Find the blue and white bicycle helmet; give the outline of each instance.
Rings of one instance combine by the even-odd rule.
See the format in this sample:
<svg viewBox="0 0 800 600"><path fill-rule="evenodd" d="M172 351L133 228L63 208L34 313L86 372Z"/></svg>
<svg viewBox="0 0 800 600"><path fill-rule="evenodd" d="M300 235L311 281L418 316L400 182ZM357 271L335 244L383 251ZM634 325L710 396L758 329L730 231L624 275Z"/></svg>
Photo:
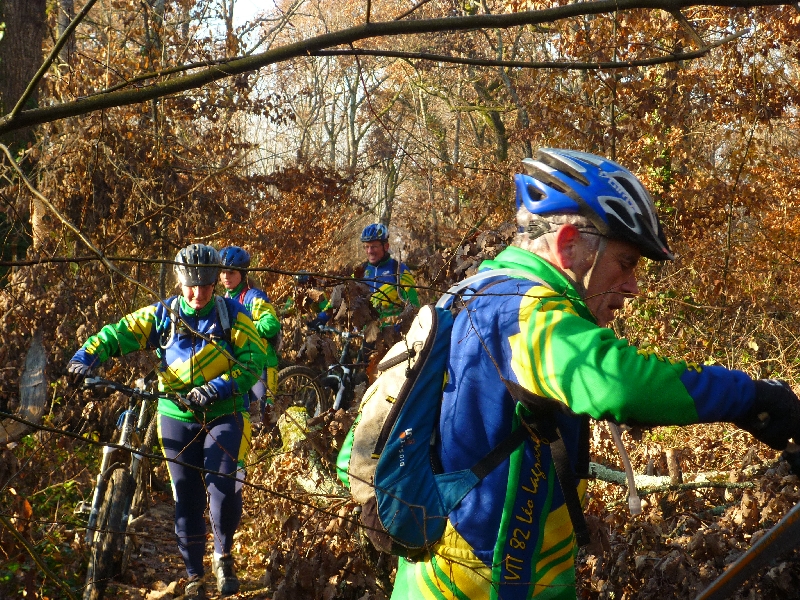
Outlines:
<svg viewBox="0 0 800 600"><path fill-rule="evenodd" d="M631 172L614 161L589 153L561 149L543 148L537 151L535 158L523 159L524 174L515 174L516 198L517 208L524 207L535 214L562 212L579 214L587 217L603 235L627 241L636 246L644 256L656 261L671 260L675 257L670 250L650 195L643 185Z"/></svg>
<svg viewBox="0 0 800 600"><path fill-rule="evenodd" d="M219 273L220 256L216 249L210 246L202 244L192 244L179 251L175 259L175 272L181 284L188 287L211 285L216 283Z"/></svg>
<svg viewBox="0 0 800 600"><path fill-rule="evenodd" d="M389 234L387 226L381 223L374 223L376 224L371 224L365 227L361 234L361 242L367 242L374 241L387 242L388 240Z"/></svg>
<svg viewBox="0 0 800 600"><path fill-rule="evenodd" d="M227 269L242 270L249 268L251 260L249 253L242 248L237 246L229 246L224 248L220 252L220 261L223 267Z"/></svg>

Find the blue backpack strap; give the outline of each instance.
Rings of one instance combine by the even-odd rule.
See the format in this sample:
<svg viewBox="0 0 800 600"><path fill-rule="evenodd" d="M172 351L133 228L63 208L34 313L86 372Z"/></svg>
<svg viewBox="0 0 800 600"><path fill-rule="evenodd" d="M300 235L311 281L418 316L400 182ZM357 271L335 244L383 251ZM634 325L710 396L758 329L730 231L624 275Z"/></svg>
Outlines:
<svg viewBox="0 0 800 600"><path fill-rule="evenodd" d="M500 375L501 379L514 400L521 403L533 411L534 417L527 420L496 446L474 466L470 470L480 481L510 456L513 451L529 437L529 428L533 430L542 441L550 445L557 477L575 533L577 544L581 546L588 544L590 540L588 528L575 484L575 475L571 468L566 447L556 425L554 414L558 412L571 412L567 406L556 400L540 396ZM481 292L479 284L489 279L497 277L508 278L523 278L552 289L543 282L528 272L518 269L505 268L482 271L452 286L437 302L436 307L446 308L451 306L456 296L464 296L465 289L473 296ZM581 439L581 453L588 440L587 420L582 425L582 435L587 439Z"/></svg>
<svg viewBox="0 0 800 600"><path fill-rule="evenodd" d="M232 345L232 331L230 318L227 305L223 297L215 295L215 300L217 313L223 333L223 339L230 345Z"/></svg>
<svg viewBox="0 0 800 600"><path fill-rule="evenodd" d="M520 269L503 268L481 271L453 285L444 293L436 304L436 308L450 308L456 296L463 295L465 291L469 291L471 295L475 294L480 288L475 285L490 279L498 277L509 278L517 278L529 280L549 288L542 280L528 272Z"/></svg>

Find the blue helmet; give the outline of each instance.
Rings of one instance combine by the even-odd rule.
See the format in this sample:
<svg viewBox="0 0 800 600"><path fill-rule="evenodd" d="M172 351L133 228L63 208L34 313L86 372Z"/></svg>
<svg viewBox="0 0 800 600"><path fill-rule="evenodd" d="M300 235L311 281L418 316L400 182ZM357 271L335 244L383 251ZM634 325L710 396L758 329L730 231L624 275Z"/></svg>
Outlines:
<svg viewBox="0 0 800 600"><path fill-rule="evenodd" d="M228 246L220 251L220 261L223 267L228 269L243 270L247 269L250 265L251 259L249 253L240 247L236 246Z"/></svg>
<svg viewBox="0 0 800 600"><path fill-rule="evenodd" d="M175 259L175 271L181 284L189 287L210 285L216 283L219 273L220 255L213 247L202 244L192 244L179 251Z"/></svg>
<svg viewBox="0 0 800 600"><path fill-rule="evenodd" d="M295 281L299 284L307 284L310 280L310 275L308 271L304 270L300 270L294 275Z"/></svg>
<svg viewBox="0 0 800 600"><path fill-rule="evenodd" d="M582 215L589 219L603 235L627 241L636 246L644 256L657 261L670 260L674 258L669 248L651 197L640 181L628 170L615 162L597 155L577 151L548 148L542 148L536 152L536 157L523 159L524 174L515 174L516 198L517 208L524 207L533 214L573 213Z"/></svg>
<svg viewBox="0 0 800 600"><path fill-rule="evenodd" d="M365 227L361 234L361 242L379 241L384 242L388 241L389 234L387 226L381 223L374 223L376 224L371 224Z"/></svg>

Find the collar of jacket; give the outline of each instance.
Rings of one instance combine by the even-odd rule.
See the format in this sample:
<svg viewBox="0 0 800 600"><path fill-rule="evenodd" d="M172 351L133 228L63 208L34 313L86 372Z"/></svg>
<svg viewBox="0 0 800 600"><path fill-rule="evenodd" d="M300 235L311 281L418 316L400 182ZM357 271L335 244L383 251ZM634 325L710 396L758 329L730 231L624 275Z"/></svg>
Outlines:
<svg viewBox="0 0 800 600"><path fill-rule="evenodd" d="M596 324L596 320L586 305L585 301L577 291L569 278L552 264L543 258L533 253L514 246L509 246L497 255L495 259L482 262L478 270L508 268L526 270L537 276L555 291L569 300L581 317Z"/></svg>
<svg viewBox="0 0 800 600"><path fill-rule="evenodd" d="M247 284L247 281L243 278L239 285L235 288L231 290L225 290L225 297L233 299L238 299L238 297L241 293L244 288Z"/></svg>
<svg viewBox="0 0 800 600"><path fill-rule="evenodd" d="M373 267L374 268L379 268L389 263L392 259L392 257L388 251L384 258L378 263L374 265L368 261L365 261L365 268Z"/></svg>
<svg viewBox="0 0 800 600"><path fill-rule="evenodd" d="M202 317L208 315L211 311L215 309L215 300L213 295L207 304L199 310L194 310L186 301L182 294L180 297L180 311L186 316L193 316Z"/></svg>

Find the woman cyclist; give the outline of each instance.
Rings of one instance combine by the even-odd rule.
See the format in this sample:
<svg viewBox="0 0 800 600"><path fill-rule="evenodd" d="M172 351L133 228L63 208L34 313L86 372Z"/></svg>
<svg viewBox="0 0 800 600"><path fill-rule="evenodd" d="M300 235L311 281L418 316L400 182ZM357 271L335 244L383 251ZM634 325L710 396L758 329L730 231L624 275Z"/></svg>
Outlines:
<svg viewBox="0 0 800 600"><path fill-rule="evenodd" d="M226 297L237 301L250 311L254 323L259 334L264 340L267 347L266 377L260 377L250 392L250 411L253 423L260 422L265 402L264 397L271 399L277 390L278 350L281 328L276 312L267 294L254 286L247 273L251 260L250 253L237 246L229 246L220 251L221 265L220 280L224 287Z"/></svg>
<svg viewBox="0 0 800 600"><path fill-rule="evenodd" d="M158 429L160 442L168 464L175 503L175 531L188 576L185 592L186 598L205 598L203 561L206 540L205 509L209 507L214 547L212 564L219 592L223 595L235 594L240 588L231 553L234 535L242 515L243 462L250 442L250 418L243 400L267 362L266 349L247 312L238 302L213 296L220 263L219 253L209 245L193 244L181 250L175 260L175 270L181 285L181 295L145 307L125 316L116 324L108 324L86 341L69 362L68 369L74 383L81 381L94 368L110 358L145 349L154 350L160 361L158 368L159 391L186 395L187 406L181 406L163 397L158 404Z"/></svg>

